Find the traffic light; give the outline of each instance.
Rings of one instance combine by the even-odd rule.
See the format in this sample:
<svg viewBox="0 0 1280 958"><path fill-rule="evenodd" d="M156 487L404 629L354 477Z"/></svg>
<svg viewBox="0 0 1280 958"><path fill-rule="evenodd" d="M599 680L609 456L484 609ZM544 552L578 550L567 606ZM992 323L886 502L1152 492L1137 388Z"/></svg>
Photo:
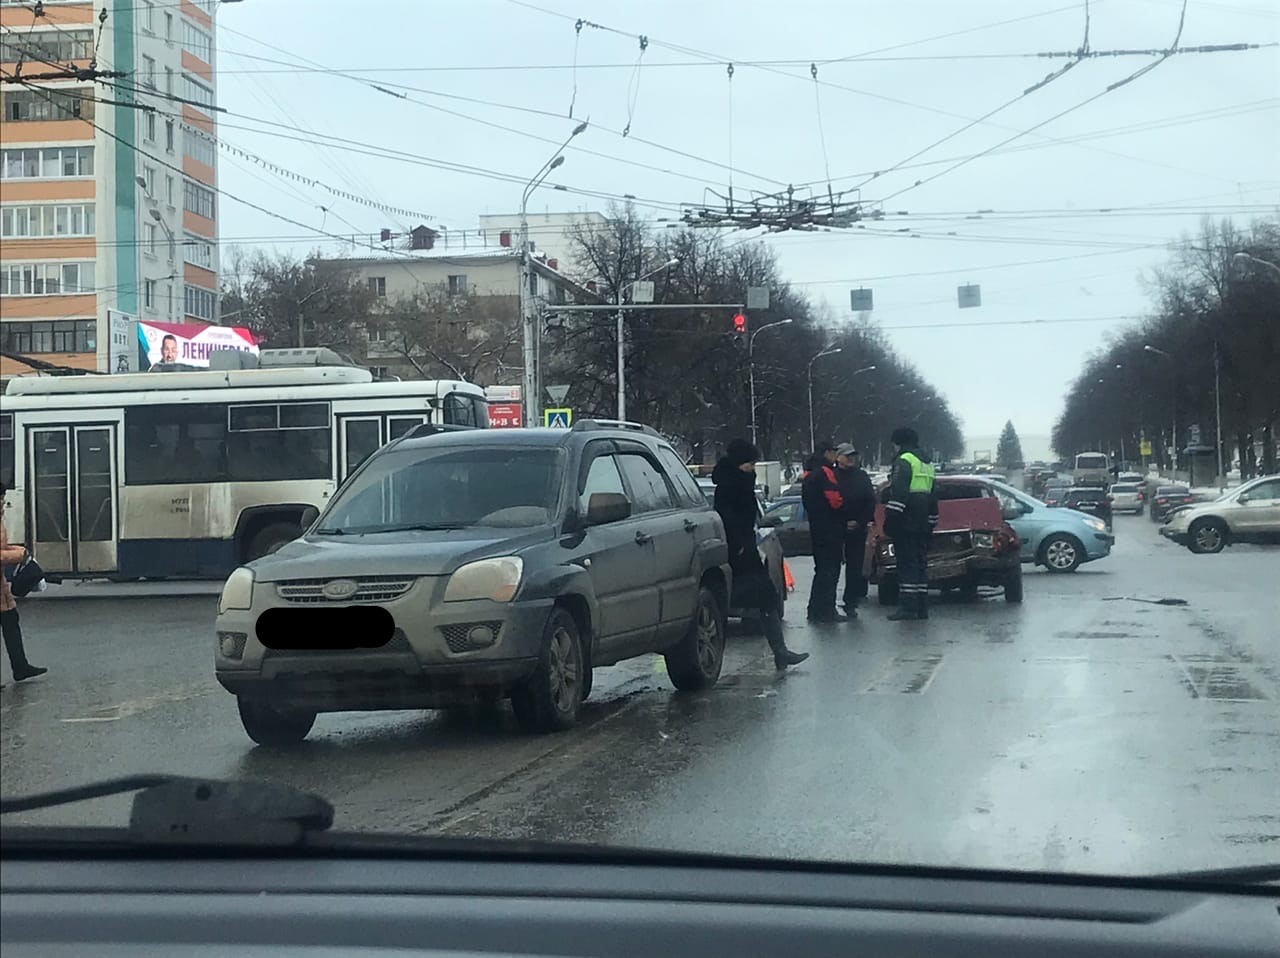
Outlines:
<svg viewBox="0 0 1280 958"><path fill-rule="evenodd" d="M735 334L739 336L745 335L747 330L747 317L743 312L737 312L733 317L733 329Z"/></svg>

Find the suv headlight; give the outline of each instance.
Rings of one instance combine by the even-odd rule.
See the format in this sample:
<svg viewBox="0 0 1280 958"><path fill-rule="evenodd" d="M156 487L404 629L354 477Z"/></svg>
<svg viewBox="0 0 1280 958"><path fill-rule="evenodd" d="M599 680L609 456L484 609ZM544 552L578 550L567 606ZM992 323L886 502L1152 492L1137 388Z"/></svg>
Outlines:
<svg viewBox="0 0 1280 958"><path fill-rule="evenodd" d="M994 533L984 532L975 532L973 535L973 542L976 547L982 549L994 549L995 541Z"/></svg>
<svg viewBox="0 0 1280 958"><path fill-rule="evenodd" d="M446 588L444 598L446 602L488 599L498 602L510 602L517 591L522 576L523 562L520 557L508 556L476 561L463 566L453 573Z"/></svg>
<svg viewBox="0 0 1280 958"><path fill-rule="evenodd" d="M1096 531L1101 532L1106 531L1106 525L1104 521L1092 517L1084 519L1085 524Z"/></svg>
<svg viewBox="0 0 1280 958"><path fill-rule="evenodd" d="M251 608L254 582L255 580L253 571L246 567L241 567L234 570L226 581L220 597L218 609L220 614L229 610L247 610Z"/></svg>

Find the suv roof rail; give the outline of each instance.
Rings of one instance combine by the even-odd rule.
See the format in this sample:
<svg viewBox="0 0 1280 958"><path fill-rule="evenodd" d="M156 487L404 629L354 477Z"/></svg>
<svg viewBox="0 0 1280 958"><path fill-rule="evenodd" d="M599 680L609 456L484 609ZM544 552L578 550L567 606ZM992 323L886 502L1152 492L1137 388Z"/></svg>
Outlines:
<svg viewBox="0 0 1280 958"><path fill-rule="evenodd" d="M661 435L652 427L641 423L629 421L602 419L581 419L572 424L571 430L588 431L610 429L616 429L640 432L661 439Z"/></svg>
<svg viewBox="0 0 1280 958"><path fill-rule="evenodd" d="M480 427L452 424L441 424L425 422L415 426L396 440L397 441L434 435L442 432L471 431Z"/></svg>

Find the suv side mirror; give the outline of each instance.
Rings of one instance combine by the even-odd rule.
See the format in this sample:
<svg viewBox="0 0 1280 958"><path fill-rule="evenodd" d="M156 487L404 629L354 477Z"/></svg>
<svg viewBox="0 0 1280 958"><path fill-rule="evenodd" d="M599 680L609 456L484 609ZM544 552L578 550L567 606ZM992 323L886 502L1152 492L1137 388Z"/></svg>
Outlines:
<svg viewBox="0 0 1280 958"><path fill-rule="evenodd" d="M302 510L299 521L300 529L304 532L310 528L319 516L319 509L313 505L307 505Z"/></svg>
<svg viewBox="0 0 1280 958"><path fill-rule="evenodd" d="M628 518L631 514L631 504L625 495L617 493L598 492L591 495L588 502L586 520L588 525L600 525L618 521Z"/></svg>

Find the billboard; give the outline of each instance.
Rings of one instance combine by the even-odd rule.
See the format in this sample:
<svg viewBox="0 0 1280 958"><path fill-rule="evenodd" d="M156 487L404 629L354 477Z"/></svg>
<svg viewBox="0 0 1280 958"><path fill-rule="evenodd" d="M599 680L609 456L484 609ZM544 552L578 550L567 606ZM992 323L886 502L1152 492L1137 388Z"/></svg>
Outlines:
<svg viewBox="0 0 1280 958"><path fill-rule="evenodd" d="M220 326L139 321L137 325L140 368L147 371L157 363L171 363L189 367L208 368L210 352L225 349L235 349L258 354L258 346L251 332L246 328Z"/></svg>

